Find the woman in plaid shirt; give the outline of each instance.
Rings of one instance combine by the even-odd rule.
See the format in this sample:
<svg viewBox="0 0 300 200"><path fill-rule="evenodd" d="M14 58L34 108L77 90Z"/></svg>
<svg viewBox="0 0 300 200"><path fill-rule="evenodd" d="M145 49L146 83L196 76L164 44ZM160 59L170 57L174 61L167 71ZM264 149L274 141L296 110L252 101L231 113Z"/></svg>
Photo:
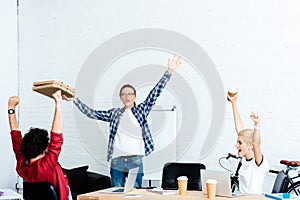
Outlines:
<svg viewBox="0 0 300 200"><path fill-rule="evenodd" d="M137 105L135 104L136 96L136 89L131 85L127 84L121 87L119 95L124 107L120 108L113 108L109 110L95 110L88 107L77 98L72 99L65 96L62 97L67 100L73 100L74 103L81 112L92 119L101 120L109 123L109 139L107 153L107 161L111 161L110 171L111 177L111 182L112 186L124 186L125 180L128 174L128 170L134 168L139 167L139 170L135 184L135 188L141 188L142 184L143 170L143 156L148 155L155 149L147 120L148 115L170 78L173 72L181 63L180 57L175 55L173 58L168 60L168 68L162 77L151 91L143 102Z"/></svg>

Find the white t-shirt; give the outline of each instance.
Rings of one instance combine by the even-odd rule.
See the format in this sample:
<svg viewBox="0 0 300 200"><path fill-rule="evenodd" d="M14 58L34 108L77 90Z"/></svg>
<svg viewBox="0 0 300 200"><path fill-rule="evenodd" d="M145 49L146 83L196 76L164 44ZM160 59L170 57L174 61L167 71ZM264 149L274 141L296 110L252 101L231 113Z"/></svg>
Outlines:
<svg viewBox="0 0 300 200"><path fill-rule="evenodd" d="M114 152L112 156L113 158L121 156L136 155L143 155L145 154L143 137L142 136L142 130L137 120L130 109L125 109L125 110L122 116L121 116L119 125L118 130L115 137L114 148Z"/></svg>
<svg viewBox="0 0 300 200"><path fill-rule="evenodd" d="M267 161L263 158L263 160L260 166L257 165L254 158L249 161L248 161L244 158L243 157L242 164L242 165L239 171L239 188L241 193L250 194L262 194L262 188L264 180L269 170L269 165Z"/></svg>

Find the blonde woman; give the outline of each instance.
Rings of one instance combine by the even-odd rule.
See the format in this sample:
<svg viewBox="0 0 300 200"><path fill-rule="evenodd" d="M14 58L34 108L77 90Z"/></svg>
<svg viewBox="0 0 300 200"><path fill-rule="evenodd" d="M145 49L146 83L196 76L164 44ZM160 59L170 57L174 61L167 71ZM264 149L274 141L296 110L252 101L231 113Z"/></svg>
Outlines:
<svg viewBox="0 0 300 200"><path fill-rule="evenodd" d="M241 193L252 194L262 194L262 187L265 177L269 170L269 166L267 162L262 153L260 146L261 145L260 130L261 126L260 117L258 113L251 111L250 117L254 124L254 129L245 129L238 110L237 105L237 100L239 92L238 92L233 95L228 95L227 98L230 102L232 106L233 113L236 132L238 137L236 146L238 153L237 151L239 157L243 157L242 161L242 165L239 171L239 188Z"/></svg>

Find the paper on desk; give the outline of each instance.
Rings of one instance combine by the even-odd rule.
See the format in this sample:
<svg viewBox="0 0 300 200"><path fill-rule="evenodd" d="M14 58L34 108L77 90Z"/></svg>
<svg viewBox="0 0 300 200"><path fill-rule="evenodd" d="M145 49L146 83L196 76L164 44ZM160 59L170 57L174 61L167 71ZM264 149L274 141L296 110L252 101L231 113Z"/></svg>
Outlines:
<svg viewBox="0 0 300 200"><path fill-rule="evenodd" d="M154 188L152 189L148 189L147 191L163 195L167 195L178 194L178 190L165 190L161 188Z"/></svg>

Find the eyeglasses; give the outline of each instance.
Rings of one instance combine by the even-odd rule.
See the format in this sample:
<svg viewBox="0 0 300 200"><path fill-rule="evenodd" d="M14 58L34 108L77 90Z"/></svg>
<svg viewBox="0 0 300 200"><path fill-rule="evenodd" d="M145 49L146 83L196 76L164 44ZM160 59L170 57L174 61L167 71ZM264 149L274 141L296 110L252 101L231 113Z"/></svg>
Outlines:
<svg viewBox="0 0 300 200"><path fill-rule="evenodd" d="M128 97L132 98L130 97L134 96L134 93L121 93L120 96L123 98Z"/></svg>

